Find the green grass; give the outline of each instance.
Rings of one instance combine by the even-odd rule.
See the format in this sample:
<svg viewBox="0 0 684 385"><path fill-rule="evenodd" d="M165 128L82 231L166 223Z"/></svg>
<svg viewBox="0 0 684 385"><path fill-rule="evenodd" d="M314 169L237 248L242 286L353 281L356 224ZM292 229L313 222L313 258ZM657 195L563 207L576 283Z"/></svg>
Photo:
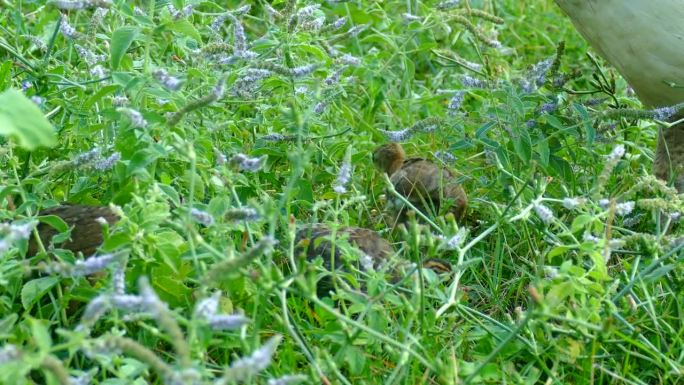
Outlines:
<svg viewBox="0 0 684 385"><path fill-rule="evenodd" d="M311 3L279 1L272 5L280 16L270 16L261 2L212 31L211 24L219 15L248 3L196 2L191 16L171 15L166 1L130 2L115 0L108 13L93 23L93 9L65 11L61 16L81 34L73 40L58 31L60 13L52 3L4 0L0 12L0 91L23 89L24 96L43 98L39 108L57 133L18 91L1 95L0 217L15 228L55 202L118 205L123 219L108 232L101 254L114 253L120 261L87 278L46 273L45 267L82 258L62 249L26 256L27 242L4 226L0 260L0 368L1 384L193 384L238 383L235 366L275 336L283 336L269 364L267 351L260 352L264 366L243 383L268 384L268 379L298 374L291 382L337 384L537 384L671 384L681 382L684 333L681 249L671 243L682 230L675 226L667 233L658 212L675 213L684 209L681 197L649 176L658 125L650 119L634 119L627 109L640 108L615 70L584 55L589 48L551 1L464 1L455 8L439 10L437 1L355 1L323 4L298 18L292 16ZM403 143L408 155L432 158L438 150L457 157L447 165L459 176L471 200L465 240L454 250L442 249L437 235L452 237L460 231L452 219L433 215L410 223L406 230L393 229L382 214L391 195L384 177L372 167L371 150L388 139L383 134L427 122L438 126L431 132L416 131ZM293 251L296 228L314 222L369 227L391 240L398 252L391 263L403 266L404 279L397 285L387 281L382 272L354 272L337 281L335 298L316 298L315 280L326 274L319 261L305 262ZM144 294L147 315L113 309L84 329L84 310L99 295L110 293L120 265L125 265L126 292ZM236 330L214 331L194 311L198 301L220 291L219 314L243 314L251 321ZM526 93L521 86L535 64L554 57L562 40L566 49L542 86ZM455 270L446 278L406 265L434 256L450 260ZM121 158L105 171L73 160L96 147L104 158L118 153ZM239 153L268 159L258 172L240 171L230 159ZM256 56L219 63L244 45L235 36L235 20L243 26L249 50ZM348 153L353 175L344 194L332 190ZM185 81L177 92L162 87L153 73L160 68ZM259 220L233 222L226 214L243 206L258 210ZM488 83L485 89L464 87L464 74ZM466 92L458 110L448 110L449 101L460 89ZM334 51L358 58L359 64L343 66ZM200 225L192 208L211 215L213 224ZM469 11L467 7L503 18L503 25ZM563 208L564 198L583 198L577 209ZM617 204L634 201L635 209L621 216ZM141 112L147 124L136 124L128 108ZM211 93L224 80L225 93L217 100ZM140 277L147 277L158 299L140 284ZM625 147L626 156L608 157L619 144ZM254 84L246 77L264 74L254 69L272 71ZM91 372L93 382L76 382L75 377ZM336 31L329 24L344 16L347 22ZM90 64L76 44L97 56ZM267 134L282 134L286 140L266 141ZM553 84L557 75L568 78L561 88ZM553 211L552 218L536 214L545 207ZM310 64L317 67L297 77L297 72ZM463 20L470 20L479 32L464 27ZM421 18L406 22L405 11ZM172 2L177 11L191 3ZM122 95L128 100L124 107L115 105ZM321 31L309 29L324 19ZM490 48L495 37L503 47ZM347 32L365 25L358 35Z"/></svg>

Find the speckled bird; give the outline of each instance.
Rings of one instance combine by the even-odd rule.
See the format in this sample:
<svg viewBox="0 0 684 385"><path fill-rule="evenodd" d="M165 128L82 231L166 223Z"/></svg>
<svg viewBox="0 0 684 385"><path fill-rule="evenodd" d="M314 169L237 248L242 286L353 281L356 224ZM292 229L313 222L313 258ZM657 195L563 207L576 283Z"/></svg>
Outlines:
<svg viewBox="0 0 684 385"><path fill-rule="evenodd" d="M103 206L95 206L67 203L45 209L38 213L39 216L55 215L63 220L71 230L70 239L60 245L61 248L68 249L75 253L80 252L86 256L92 255L103 242L102 225L98 222L98 218L103 218L110 226L115 224L120 219L110 208ZM40 223L37 228L42 243L46 248L54 235L58 234L57 230L46 224ZM35 255L38 251L38 245L33 235L29 242L29 247L28 251L29 255Z"/></svg>
<svg viewBox="0 0 684 385"><path fill-rule="evenodd" d="M403 196L413 205L424 213L452 213L458 221L463 221L467 210L468 202L466 193L462 186L458 183L453 173L444 167L422 158L412 158L406 159L406 155L401 145L397 143L389 143L379 146L373 153L373 162L377 168L388 175L396 191ZM406 211L402 204L398 204L399 209L394 210L395 220L399 222L405 221Z"/></svg>
<svg viewBox="0 0 684 385"><path fill-rule="evenodd" d="M376 232L370 229L355 227L340 227L335 230L334 256L331 252L333 248L332 236L334 231L327 225L323 224L312 224L304 227L297 232L295 242L298 252L304 253L309 261L321 256L325 269L332 270L333 265L336 269L347 270L343 264L351 262L359 271L368 271L372 269L380 269L392 258L395 253L394 247ZM431 258L424 261L423 266L439 274L451 272L451 266L448 261L437 258ZM326 296L333 288L331 277L324 277L318 282L317 291L319 297ZM402 278L397 270L392 270L390 279L393 283ZM356 258L352 258L349 254L356 254ZM347 246L351 246L355 250L350 250ZM346 258L341 258L344 252Z"/></svg>

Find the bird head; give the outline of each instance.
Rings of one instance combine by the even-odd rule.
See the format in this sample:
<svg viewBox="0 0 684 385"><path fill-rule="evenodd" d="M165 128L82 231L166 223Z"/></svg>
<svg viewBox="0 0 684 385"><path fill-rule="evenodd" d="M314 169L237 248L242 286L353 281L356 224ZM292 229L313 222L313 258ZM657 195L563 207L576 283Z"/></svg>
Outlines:
<svg viewBox="0 0 684 385"><path fill-rule="evenodd" d="M389 143L379 146L373 153L373 162L377 168L389 175L391 175L401 167L405 159L405 153L401 145L397 143Z"/></svg>

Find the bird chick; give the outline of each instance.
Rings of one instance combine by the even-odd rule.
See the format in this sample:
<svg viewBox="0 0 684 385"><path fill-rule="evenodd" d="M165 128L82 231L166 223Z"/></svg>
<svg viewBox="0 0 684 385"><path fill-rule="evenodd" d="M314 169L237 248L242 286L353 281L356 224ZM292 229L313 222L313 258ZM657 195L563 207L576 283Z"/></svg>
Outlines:
<svg viewBox="0 0 684 385"><path fill-rule="evenodd" d="M426 214L430 212L439 213L452 213L458 221L462 221L466 213L468 202L466 193L455 177L449 170L426 159L416 158L405 159L405 153L401 145L397 143L390 143L378 147L373 154L373 161L377 168L388 175L396 191L403 196L414 206ZM406 209L400 208L395 214L395 220L403 223L406 219Z"/></svg>
<svg viewBox="0 0 684 385"><path fill-rule="evenodd" d="M60 205L42 210L37 214L41 216L54 215L62 219L71 230L70 239L61 245L62 248L70 250L75 254L80 252L87 256L94 253L103 242L102 226L97 218L103 218L110 226L115 224L120 219L110 208L103 206L93 206L77 204L65 204ZM58 234L57 230L46 224L40 223L37 227L41 242L44 246L48 245L54 235ZM38 251L38 246L34 237L30 238L28 250L28 255L35 255Z"/></svg>
<svg viewBox="0 0 684 385"><path fill-rule="evenodd" d="M298 253L305 253L307 260L311 261L320 256L323 261L323 266L328 270L349 271L347 268L348 264L361 271L369 271L382 268L388 262L395 253L393 246L376 232L372 230L358 227L340 227L335 230L334 243L332 238L334 230L323 224L314 224L301 229L296 233L295 242ZM448 261L436 258L424 260L423 266L439 274L451 272L451 266ZM331 277L327 276L321 279L317 285L317 293L319 297L327 296L334 288ZM397 270L393 269L390 273L390 282L397 282L402 278ZM352 258L353 254L357 254L357 259ZM343 254L347 258L342 258Z"/></svg>

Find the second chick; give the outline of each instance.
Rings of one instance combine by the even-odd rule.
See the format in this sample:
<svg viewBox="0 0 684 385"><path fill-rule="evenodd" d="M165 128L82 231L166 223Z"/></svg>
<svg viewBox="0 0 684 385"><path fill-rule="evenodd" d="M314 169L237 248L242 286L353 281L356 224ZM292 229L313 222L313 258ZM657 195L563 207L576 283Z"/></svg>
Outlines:
<svg viewBox="0 0 684 385"><path fill-rule="evenodd" d="M365 271L382 268L384 264L388 262L395 253L393 246L376 232L370 229L355 227L340 227L335 230L335 240L333 245L333 229L324 224L313 224L300 229L296 234L295 243L299 252L305 253L307 259L311 261L320 256L323 260L324 267L329 270L349 271L345 268L345 262L342 256L344 251L349 249L345 247L345 243L352 247L360 254L357 259L347 258L347 262L355 266L358 270ZM437 258L431 258L423 261L423 267L430 269L437 273L448 273L452 271L451 265L448 261ZM317 293L319 297L327 296L334 287L331 277L326 276L317 283ZM401 279L400 272L393 268L390 272L390 281L396 282Z"/></svg>

